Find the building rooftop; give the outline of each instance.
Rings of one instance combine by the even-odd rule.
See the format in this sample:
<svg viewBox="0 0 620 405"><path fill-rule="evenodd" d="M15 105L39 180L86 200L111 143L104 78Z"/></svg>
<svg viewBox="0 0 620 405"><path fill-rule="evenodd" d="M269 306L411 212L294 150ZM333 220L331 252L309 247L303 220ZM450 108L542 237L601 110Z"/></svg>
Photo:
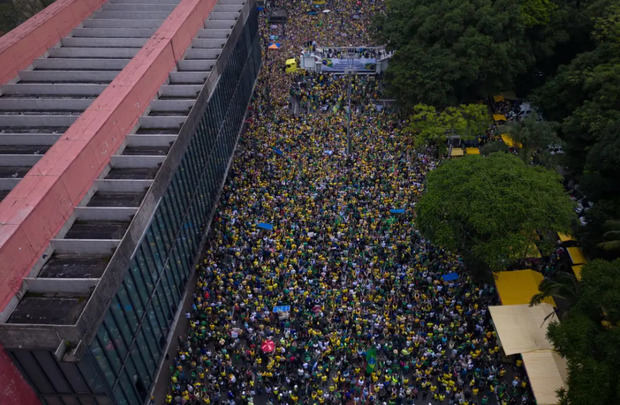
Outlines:
<svg viewBox="0 0 620 405"><path fill-rule="evenodd" d="M219 0L185 52L138 120L137 124L125 137L119 148L112 151L108 162L62 227L50 240L46 250L24 279L19 291L0 315L0 340L6 348L39 345L51 349L65 340L77 343L83 333L95 333L94 323L103 315L107 304L116 291L129 260L150 221L161 195L171 178L203 112L192 110L200 97L203 106L212 93L240 35L253 3L246 0ZM141 11L121 9L135 2L109 3L61 42L61 47L52 49L48 57L38 59L34 65L35 74L20 72L18 82L0 86L0 194L3 198L55 143L140 49L171 10L158 9L158 0L142 0L153 4Z"/></svg>

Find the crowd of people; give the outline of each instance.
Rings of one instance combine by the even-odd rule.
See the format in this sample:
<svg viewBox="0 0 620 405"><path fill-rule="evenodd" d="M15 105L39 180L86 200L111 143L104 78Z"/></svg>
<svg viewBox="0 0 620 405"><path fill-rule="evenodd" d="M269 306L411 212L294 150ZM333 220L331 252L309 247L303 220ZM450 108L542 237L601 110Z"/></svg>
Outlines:
<svg viewBox="0 0 620 405"><path fill-rule="evenodd" d="M283 72L284 61L311 39L336 47L369 44L369 16L381 8L380 1L356 0L331 0L325 5L330 13L307 13L316 6L307 1L270 1L270 6L288 8L289 20L280 28L281 50L263 50L263 65L250 109L247 128L240 141L209 236L208 246L201 264L186 336L181 340L173 365L167 404L533 404L521 363L503 356L486 307L497 302L493 285L476 284L469 278L457 256L429 243L414 229L415 203L423 189L425 174L438 163L429 154L408 152L403 146L400 121L394 114L373 104L381 90L378 79L311 74L296 76ZM261 32L266 42L273 28L261 18ZM291 106L295 100L305 103L299 114Z"/></svg>

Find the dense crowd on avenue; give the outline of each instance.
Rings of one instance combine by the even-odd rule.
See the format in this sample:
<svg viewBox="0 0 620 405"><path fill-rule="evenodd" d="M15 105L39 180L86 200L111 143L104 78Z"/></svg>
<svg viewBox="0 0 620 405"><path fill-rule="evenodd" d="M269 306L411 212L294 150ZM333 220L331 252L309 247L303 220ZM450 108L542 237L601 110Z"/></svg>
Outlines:
<svg viewBox="0 0 620 405"><path fill-rule="evenodd" d="M177 351L166 404L533 404L522 364L503 355L487 307L498 302L493 286L471 282L458 257L425 241L414 228L415 203L423 189L425 174L437 164L430 154L406 152L400 135L401 122L387 109L378 108L375 101L381 94L380 78L284 73L284 60L299 54L306 43L313 41L335 47L371 45L368 29L371 16L380 10L382 2L365 0L332 0L319 8L305 0L271 1L268 7L287 7L287 25L274 27L264 20L269 8L262 12L263 65L250 109L247 127L240 140L211 230L207 251L200 266L192 311L186 313L190 326ZM276 34L282 48L268 51L267 44Z"/></svg>

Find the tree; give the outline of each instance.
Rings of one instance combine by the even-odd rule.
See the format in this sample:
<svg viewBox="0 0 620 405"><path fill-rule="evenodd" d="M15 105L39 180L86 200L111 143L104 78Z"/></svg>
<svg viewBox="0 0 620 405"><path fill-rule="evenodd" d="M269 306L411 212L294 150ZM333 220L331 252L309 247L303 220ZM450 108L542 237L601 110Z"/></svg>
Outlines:
<svg viewBox="0 0 620 405"><path fill-rule="evenodd" d="M576 178L588 198L595 203L588 215L588 223L583 233L583 243L591 254L603 254L609 258L612 251L600 249L606 220L616 217L620 204L620 157L620 84L620 5L614 3L603 8L607 1L588 1L586 15L592 16L593 28L591 35L594 44L593 48L576 56L570 63L560 68L556 75L535 92L534 97L546 118L560 122L559 135L565 143L566 163L572 176ZM598 16L591 11L597 10Z"/></svg>
<svg viewBox="0 0 620 405"><path fill-rule="evenodd" d="M496 140L498 141L493 141L485 143L485 144L480 147L480 153L485 156L487 156L493 153L498 152L504 152L508 153L510 150L508 146L502 141L500 140Z"/></svg>
<svg viewBox="0 0 620 405"><path fill-rule="evenodd" d="M559 144L560 140L556 135L556 123L538 119L535 114L531 114L520 121L514 121L502 126L500 132L507 132L516 143L523 145L518 150L520 156L524 162L531 163L536 155L539 162L548 162L548 154L547 147L552 144Z"/></svg>
<svg viewBox="0 0 620 405"><path fill-rule="evenodd" d="M498 152L487 156L466 156L462 158L449 160L430 173L427 179L426 191L416 206L418 226L423 235L439 245L461 254L471 270L482 275L487 270L500 270L516 260L525 258L529 247L535 240L535 231L567 231L574 219L573 204L562 187L559 175L541 167L528 166L515 155Z"/></svg>
<svg viewBox="0 0 620 405"><path fill-rule="evenodd" d="M550 297L563 300L570 306L574 304L578 299L580 291L580 283L573 274L565 272L561 272L556 274L553 278L545 278L539 285L539 292L532 297L530 302L530 306L540 304L545 298Z"/></svg>
<svg viewBox="0 0 620 405"><path fill-rule="evenodd" d="M11 30L46 7L54 2L56 0L0 0L0 35Z"/></svg>
<svg viewBox="0 0 620 405"><path fill-rule="evenodd" d="M609 219L604 222L603 227L605 231L602 236L603 236L603 240L597 244L597 247L605 251L616 252L620 252L620 220L616 219Z"/></svg>
<svg viewBox="0 0 620 405"><path fill-rule="evenodd" d="M18 21L17 16L16 10L11 2L0 2L0 35L4 34L12 29L16 26Z"/></svg>
<svg viewBox="0 0 620 405"><path fill-rule="evenodd" d="M457 135L464 140L471 140L484 133L490 124L490 120L487 108L484 104L474 104L462 105L455 107L449 107L440 112L430 105L419 104L413 107L413 113L410 115L408 124L404 131L413 137L413 145L417 148L430 145L435 147L441 152L445 149L446 141L449 136Z"/></svg>
<svg viewBox="0 0 620 405"><path fill-rule="evenodd" d="M381 40L386 42L395 52L388 69L387 76L390 90L407 108L420 102L441 107L483 98L495 92L511 88L517 75L524 72L534 61L525 36L525 27L518 2L507 0L437 0L432 2L421 0L388 0L386 13L376 23Z"/></svg>
<svg viewBox="0 0 620 405"><path fill-rule="evenodd" d="M553 13L559 6L550 0L521 0L521 12L522 18L526 26L530 27L540 25L547 25L551 20Z"/></svg>
<svg viewBox="0 0 620 405"><path fill-rule="evenodd" d="M567 359L569 368L568 389L564 394L563 402L571 405L614 404L620 403L620 372L618 366L620 362L620 260L610 261L596 260L583 267L579 298L559 323L553 323L549 326L548 335L557 351Z"/></svg>

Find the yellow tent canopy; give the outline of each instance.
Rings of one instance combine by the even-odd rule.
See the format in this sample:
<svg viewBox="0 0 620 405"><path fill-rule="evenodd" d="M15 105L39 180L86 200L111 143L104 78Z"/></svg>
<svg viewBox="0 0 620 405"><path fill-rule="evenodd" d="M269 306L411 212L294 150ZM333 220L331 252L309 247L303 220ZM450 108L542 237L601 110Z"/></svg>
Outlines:
<svg viewBox="0 0 620 405"><path fill-rule="evenodd" d="M582 273L583 265L575 265L571 266L573 272L577 280L581 281L582 277Z"/></svg>
<svg viewBox="0 0 620 405"><path fill-rule="evenodd" d="M553 350L538 350L521 354L523 361L537 405L555 405L559 403L556 392L558 389L567 387L566 382L568 378L567 365L566 360Z"/></svg>
<svg viewBox="0 0 620 405"><path fill-rule="evenodd" d="M450 155L452 157L460 157L464 155L464 150L461 148L452 148Z"/></svg>
<svg viewBox="0 0 620 405"><path fill-rule="evenodd" d="M568 247L566 249L570 257L572 264L577 265L586 263L587 261L580 247Z"/></svg>
<svg viewBox="0 0 620 405"><path fill-rule="evenodd" d="M561 232L557 232L558 240L559 238L560 242L564 242L575 241L574 237L570 234Z"/></svg>
<svg viewBox="0 0 620 405"><path fill-rule="evenodd" d="M480 153L480 149L476 147L467 147L466 150L466 154L471 155L479 155Z"/></svg>
<svg viewBox="0 0 620 405"><path fill-rule="evenodd" d="M503 121L507 121L507 119L504 114L493 114L493 120L497 122Z"/></svg>
<svg viewBox="0 0 620 405"><path fill-rule="evenodd" d="M528 304L533 296L539 292L538 287L544 276L540 273L530 269L525 270L503 271L495 273L495 284L502 303L504 305L509 305ZM555 306L556 304L552 297L547 297L542 301Z"/></svg>
<svg viewBox="0 0 620 405"><path fill-rule="evenodd" d="M503 142L509 147L515 147L522 148L523 144L519 142L515 142L512 137L508 134L504 133L505 134L501 134L500 136Z"/></svg>

